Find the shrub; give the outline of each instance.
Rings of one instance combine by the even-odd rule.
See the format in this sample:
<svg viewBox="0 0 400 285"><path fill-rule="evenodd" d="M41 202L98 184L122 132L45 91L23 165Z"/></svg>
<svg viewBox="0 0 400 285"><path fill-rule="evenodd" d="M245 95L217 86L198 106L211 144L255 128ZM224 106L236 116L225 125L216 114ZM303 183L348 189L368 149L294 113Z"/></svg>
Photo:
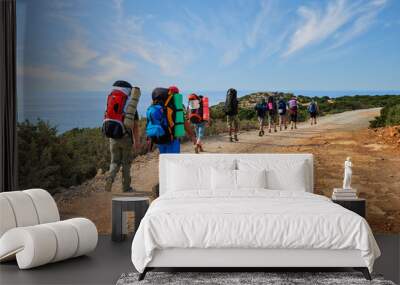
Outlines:
<svg viewBox="0 0 400 285"><path fill-rule="evenodd" d="M388 105L381 109L380 116L375 118L374 120L370 122L370 127L374 128L387 126L400 125L400 104L396 105L392 106Z"/></svg>

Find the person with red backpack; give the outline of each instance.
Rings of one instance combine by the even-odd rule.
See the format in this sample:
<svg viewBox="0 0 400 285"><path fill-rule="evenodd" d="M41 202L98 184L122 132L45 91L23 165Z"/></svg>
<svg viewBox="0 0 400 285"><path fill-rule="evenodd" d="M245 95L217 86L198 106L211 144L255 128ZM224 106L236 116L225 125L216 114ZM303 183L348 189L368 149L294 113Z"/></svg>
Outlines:
<svg viewBox="0 0 400 285"><path fill-rule="evenodd" d="M141 93L139 87L134 87L128 82L120 80L113 84L111 92L108 96L107 101L107 108L105 112L103 123L103 134L110 140L110 145L111 161L109 171L106 178L106 183L105 190L111 193L112 185L119 170L122 166L122 192L133 192L131 185L131 164L133 159L132 146L134 145L137 150L140 146L139 128L138 123L139 117L137 111L137 106Z"/></svg>
<svg viewBox="0 0 400 285"><path fill-rule="evenodd" d="M193 93L188 96L188 118L195 130L196 139L195 148L195 153L204 152L203 146L202 139L205 133L205 129L207 125L210 121L208 101L208 98L203 96Z"/></svg>

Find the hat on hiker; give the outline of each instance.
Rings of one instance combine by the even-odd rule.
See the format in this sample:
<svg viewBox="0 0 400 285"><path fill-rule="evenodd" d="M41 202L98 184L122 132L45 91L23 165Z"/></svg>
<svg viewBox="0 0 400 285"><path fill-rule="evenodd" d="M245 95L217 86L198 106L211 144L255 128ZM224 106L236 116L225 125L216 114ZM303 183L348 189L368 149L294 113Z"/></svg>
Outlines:
<svg viewBox="0 0 400 285"><path fill-rule="evenodd" d="M129 82L121 80L115 81L112 87L113 90L119 90L123 92L125 94L129 96L131 95L131 91L133 87L132 86Z"/></svg>

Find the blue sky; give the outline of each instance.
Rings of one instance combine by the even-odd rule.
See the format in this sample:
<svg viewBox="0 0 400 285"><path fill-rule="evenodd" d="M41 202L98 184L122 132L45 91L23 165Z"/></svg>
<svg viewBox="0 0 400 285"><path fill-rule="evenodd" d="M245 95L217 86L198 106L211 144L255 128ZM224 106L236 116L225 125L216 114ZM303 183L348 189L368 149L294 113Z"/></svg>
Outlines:
<svg viewBox="0 0 400 285"><path fill-rule="evenodd" d="M400 90L400 0L332 0L328 1L272 0L225 0L221 1L205 0L154 0L150 1L120 0L39 0L31 1L17 0L18 26L18 63L19 87L36 92L60 92L101 91L107 89L116 79L124 79L149 91L157 86L168 86L174 84L185 90L225 90L232 87L242 90L289 90L294 89L317 90Z"/></svg>

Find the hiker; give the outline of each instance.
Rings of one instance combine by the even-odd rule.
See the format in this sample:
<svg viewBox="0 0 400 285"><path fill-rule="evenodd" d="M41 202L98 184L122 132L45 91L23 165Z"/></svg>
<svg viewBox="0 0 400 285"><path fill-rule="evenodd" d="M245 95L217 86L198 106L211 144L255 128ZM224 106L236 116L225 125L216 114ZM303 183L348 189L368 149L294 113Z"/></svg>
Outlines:
<svg viewBox="0 0 400 285"><path fill-rule="evenodd" d="M173 86L169 88L155 88L152 93L152 105L147 109L146 116L147 120L146 131L146 135L150 140L152 145L157 144L160 154L167 153L180 153L180 138L184 137L186 131L194 144L196 141L188 121L184 113L184 107L182 101L183 99L177 87Z"/></svg>
<svg viewBox="0 0 400 285"><path fill-rule="evenodd" d="M132 146L138 150L140 146L139 127L138 123L139 117L137 111L137 106L141 93L139 87L134 87L129 83L125 81L117 81L113 84L111 92L108 96L107 103L107 108L105 112L102 130L105 136L109 139L110 145L111 161L109 171L106 178L106 182L105 191L111 192L112 185L119 170L122 166L122 192L133 192L131 185L131 164L133 159Z"/></svg>
<svg viewBox="0 0 400 285"><path fill-rule="evenodd" d="M234 88L230 88L227 92L225 104L225 113L227 117L227 123L229 131L230 142L238 141L238 130L239 126L238 113L238 105L237 92Z"/></svg>
<svg viewBox="0 0 400 285"><path fill-rule="evenodd" d="M290 119L291 127L292 131L294 129L292 128L297 129L297 123L298 105L297 98L294 94L291 99L290 99L288 103L289 107Z"/></svg>
<svg viewBox="0 0 400 285"><path fill-rule="evenodd" d="M205 129L207 125L210 121L209 110L208 98L201 95L197 95L193 93L188 96L188 118L195 130L196 139L195 148L195 153L204 152L203 146L202 139L205 133Z"/></svg>
<svg viewBox="0 0 400 285"><path fill-rule="evenodd" d="M314 100L312 100L307 109L310 116L311 121L311 125L316 124L317 124L317 119L316 119L319 109L318 111L318 106L316 101Z"/></svg>
<svg viewBox="0 0 400 285"><path fill-rule="evenodd" d="M255 110L257 114L259 125L259 135L260 137L264 135L264 129L265 119L267 111L267 106L265 98L262 98L255 106Z"/></svg>
<svg viewBox="0 0 400 285"><path fill-rule="evenodd" d="M274 129L274 132L277 132L276 121L276 116L277 110L275 100L273 96L269 96L268 99L267 103L268 117L268 125L269 123L268 130L270 134L273 126Z"/></svg>
<svg viewBox="0 0 400 285"><path fill-rule="evenodd" d="M278 102L278 106L279 122L279 126L281 132L282 130L283 125L285 130L287 129L287 104L284 98L284 97L281 96Z"/></svg>

